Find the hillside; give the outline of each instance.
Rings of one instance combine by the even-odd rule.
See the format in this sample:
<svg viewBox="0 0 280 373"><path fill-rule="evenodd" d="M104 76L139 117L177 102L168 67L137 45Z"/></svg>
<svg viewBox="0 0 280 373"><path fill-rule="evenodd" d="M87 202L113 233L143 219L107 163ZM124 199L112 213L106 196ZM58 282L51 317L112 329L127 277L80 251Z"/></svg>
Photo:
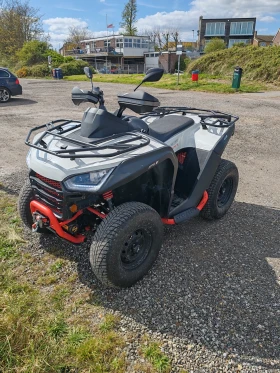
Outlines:
<svg viewBox="0 0 280 373"><path fill-rule="evenodd" d="M256 80L266 82L272 82L275 84L280 84L280 46L267 47L245 46L236 46L231 48L205 55L188 65L187 72L198 69L202 73L216 75L232 76L235 66L239 66L243 68L243 76L249 80Z"/></svg>

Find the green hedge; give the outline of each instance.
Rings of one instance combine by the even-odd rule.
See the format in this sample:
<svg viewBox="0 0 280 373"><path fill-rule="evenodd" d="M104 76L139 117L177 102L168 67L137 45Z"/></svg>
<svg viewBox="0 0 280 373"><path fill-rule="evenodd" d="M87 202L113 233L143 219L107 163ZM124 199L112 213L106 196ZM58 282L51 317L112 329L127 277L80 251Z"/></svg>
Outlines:
<svg viewBox="0 0 280 373"><path fill-rule="evenodd" d="M84 67L88 66L88 63L84 61L80 60L75 60L73 61L61 64L60 67L62 70L64 76L77 75L83 74L84 72Z"/></svg>

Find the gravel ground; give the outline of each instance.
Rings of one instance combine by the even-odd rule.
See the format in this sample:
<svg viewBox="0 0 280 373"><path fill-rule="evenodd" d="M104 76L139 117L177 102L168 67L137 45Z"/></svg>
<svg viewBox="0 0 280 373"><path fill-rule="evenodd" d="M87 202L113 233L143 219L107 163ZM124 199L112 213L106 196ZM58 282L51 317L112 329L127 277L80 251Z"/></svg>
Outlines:
<svg viewBox="0 0 280 373"><path fill-rule="evenodd" d="M279 191L280 178L279 145L279 106L280 92L226 95L160 90L148 88L148 92L157 96L163 105L184 105L215 109L235 114L240 116L235 135L228 146L225 157L237 163L240 174L240 184L236 200L229 212L222 220L209 223L197 218L188 223L166 229L164 243L158 260L148 275L132 288L120 291L103 288L93 276L88 260L88 249L86 245L77 248L62 242L55 237L29 236L30 244L24 249L39 258L59 247L61 256L69 260L69 270L78 273L78 281L72 285L78 289L82 287L90 290L93 299L97 299L106 312L113 312L121 316L120 331L127 340L128 372L138 371L134 364L141 359L138 352L142 337L145 333L161 343L163 350L172 361L172 372L180 372L184 369L192 373L213 372L280 372L280 281L279 212L280 208ZM85 105L78 108L72 105L70 97L71 88L76 83L59 81L22 80L24 95L0 106L0 124L1 128L0 149L0 179L3 189L12 194L17 194L27 173L25 162L26 148L24 144L24 138L31 127L59 117L80 119ZM121 85L103 84L107 107L110 111L116 108L116 93L126 91L132 87ZM80 86L88 89L88 84L84 82Z"/></svg>

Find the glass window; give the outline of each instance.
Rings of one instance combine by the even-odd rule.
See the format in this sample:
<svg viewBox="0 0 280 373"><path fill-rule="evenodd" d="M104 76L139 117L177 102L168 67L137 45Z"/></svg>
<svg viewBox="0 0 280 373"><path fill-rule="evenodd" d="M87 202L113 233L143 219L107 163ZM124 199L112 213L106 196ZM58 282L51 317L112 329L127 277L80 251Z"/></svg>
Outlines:
<svg viewBox="0 0 280 373"><path fill-rule="evenodd" d="M9 77L10 76L8 72L4 70L0 70L0 77Z"/></svg>
<svg viewBox="0 0 280 373"><path fill-rule="evenodd" d="M136 48L141 48L141 43L140 45L141 40L139 39L133 39L133 47Z"/></svg>
<svg viewBox="0 0 280 373"><path fill-rule="evenodd" d="M251 39L230 39L229 42L228 46L229 48L233 46L235 44L242 43L246 44L250 44L251 43Z"/></svg>
<svg viewBox="0 0 280 373"><path fill-rule="evenodd" d="M247 22L232 22L230 26L230 34L233 35L253 35L253 26L255 24L251 21Z"/></svg>
<svg viewBox="0 0 280 373"><path fill-rule="evenodd" d="M124 47L131 48L132 48L132 39L125 38L124 40L125 42L124 43Z"/></svg>
<svg viewBox="0 0 280 373"><path fill-rule="evenodd" d="M225 22L217 22L213 23L206 23L206 30L205 35L208 36L214 36L225 35Z"/></svg>

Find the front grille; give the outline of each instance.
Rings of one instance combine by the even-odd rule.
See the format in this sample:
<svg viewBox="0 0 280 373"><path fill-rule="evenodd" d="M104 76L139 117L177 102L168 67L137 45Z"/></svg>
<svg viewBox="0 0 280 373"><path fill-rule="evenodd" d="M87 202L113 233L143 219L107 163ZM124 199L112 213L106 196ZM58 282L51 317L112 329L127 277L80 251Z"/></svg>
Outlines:
<svg viewBox="0 0 280 373"><path fill-rule="evenodd" d="M62 190L61 185L61 183L57 181L47 178L37 173L34 175L45 183L53 187L54 188L61 190Z"/></svg>
<svg viewBox="0 0 280 373"><path fill-rule="evenodd" d="M55 180L50 179L43 176L37 173L31 173L30 178L31 183L34 193L35 199L49 207L57 217L62 219L63 215L63 193L61 183Z"/></svg>

